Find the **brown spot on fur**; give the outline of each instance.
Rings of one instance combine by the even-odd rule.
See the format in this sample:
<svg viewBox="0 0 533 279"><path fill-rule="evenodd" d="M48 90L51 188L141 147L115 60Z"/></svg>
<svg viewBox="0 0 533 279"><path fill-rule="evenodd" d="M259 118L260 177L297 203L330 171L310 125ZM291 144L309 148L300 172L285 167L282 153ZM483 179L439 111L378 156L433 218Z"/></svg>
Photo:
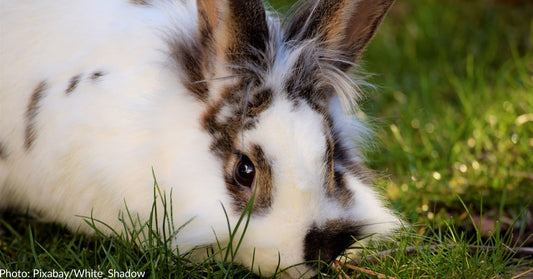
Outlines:
<svg viewBox="0 0 533 279"><path fill-rule="evenodd" d="M223 107L227 105L226 100L231 97L223 98L215 104L210 105L204 113L202 119L203 128L211 135L213 141L211 145L211 149L217 156L223 160L226 160L232 153L234 149L234 143L241 123L236 115L232 115L229 120L220 123L219 115ZM222 94L225 95L231 94L228 92L232 92L243 89L236 86L232 86L225 88Z"/></svg>
<svg viewBox="0 0 533 279"><path fill-rule="evenodd" d="M26 114L25 113L26 119L25 139L24 146L27 151L31 148L36 136L35 127L35 119L38 113L39 103L43 97L44 92L47 88L47 84L45 81L41 81L37 87L34 90L30 98L30 101L27 107Z"/></svg>
<svg viewBox="0 0 533 279"><path fill-rule="evenodd" d="M353 204L353 201L352 192L349 191L347 187L345 178L345 174L339 171L335 171L334 174L334 180L335 186L332 190L332 191L331 195L337 197L345 207L348 207Z"/></svg>
<svg viewBox="0 0 533 279"><path fill-rule="evenodd" d="M170 45L171 56L176 62L183 72L182 81L188 90L200 101L207 102L208 96L208 84L206 80L204 71L208 69L207 54L203 52L203 48L200 49L199 42L190 42L186 43L175 41L168 45Z"/></svg>
<svg viewBox="0 0 533 279"><path fill-rule="evenodd" d="M96 71L92 73L89 78L94 81L98 80L99 79L105 75L105 73L101 71Z"/></svg>
<svg viewBox="0 0 533 279"><path fill-rule="evenodd" d="M264 53L266 49L266 43L269 37L269 33L266 20L266 13L263 4L261 0L232 0L228 2L229 8L228 24L225 36L228 40L228 46L226 52L230 62L234 64L240 64L244 61L258 65L262 65L261 53Z"/></svg>
<svg viewBox="0 0 533 279"><path fill-rule="evenodd" d="M219 17L217 9L217 1L213 0L201 0L197 1L198 23L198 32L194 40L188 41L184 41L180 38L169 42L171 56L174 60L181 71L179 71L184 85L192 94L197 99L202 102L207 102L209 95L209 86L207 78L212 76L212 63L217 59L216 54L215 43L213 37L214 30L217 26L219 22Z"/></svg>
<svg viewBox="0 0 533 279"><path fill-rule="evenodd" d="M78 74L78 75L72 77L69 81L69 85L66 90L65 93L68 95L70 95L77 87L81 79L82 74Z"/></svg>
<svg viewBox="0 0 533 279"><path fill-rule="evenodd" d="M335 165L336 163L333 158L335 154L331 154L332 151L329 146L332 146L328 143L328 149L327 153L331 155L330 161L327 162L327 171L326 175L327 187L327 196L339 202L343 207L347 208L353 205L353 194L348 188L345 180L344 173L338 170L335 170Z"/></svg>
<svg viewBox="0 0 533 279"><path fill-rule="evenodd" d="M204 113L202 119L202 124L205 130L210 134L213 139L211 148L213 152L222 159L224 160L235 150L235 141L238 140L238 135L241 131L253 128L254 127L257 116L269 107L272 101L272 92L270 89L252 90L250 93L248 106L242 102L245 98L247 84L241 82L236 85L230 86L222 90L221 98L218 102L209 106ZM220 119L222 110L227 113L224 119ZM247 114L243 117L245 106Z"/></svg>
<svg viewBox="0 0 533 279"><path fill-rule="evenodd" d="M349 155L339 154L348 150L341 148L340 143L338 143L339 139L335 137L332 121L327 113L323 116L325 117L324 124L326 131L330 131L334 136L327 136L327 142L325 158L324 159L326 163L326 173L327 193L328 197L332 198L340 203L344 207L349 207L353 205L353 193L348 188L345 180L344 173L341 169L343 168L343 163L337 159L340 157L348 159ZM334 167L337 166L337 169Z"/></svg>
<svg viewBox="0 0 533 279"><path fill-rule="evenodd" d="M329 136L326 141L327 145L326 146L326 150L324 158L325 164L326 165L325 170L325 181L327 186L327 190L328 196L334 196L335 192L336 185L335 176L336 173L334 167L334 145L333 141Z"/></svg>
<svg viewBox="0 0 533 279"><path fill-rule="evenodd" d="M148 0L129 0L130 3L136 5L144 6L148 6L150 5L150 1Z"/></svg>
<svg viewBox="0 0 533 279"><path fill-rule="evenodd" d="M253 94L253 95L247 108L246 117L251 118L256 117L270 106L272 101L273 93L271 89L264 89L257 92L259 93Z"/></svg>
<svg viewBox="0 0 533 279"><path fill-rule="evenodd" d="M199 28L200 32L199 33L203 39L211 38L214 30L218 25L219 21L219 17L217 9L217 0L202 0L197 2L198 15L199 23Z"/></svg>
<svg viewBox="0 0 533 279"><path fill-rule="evenodd" d="M5 146L1 141L0 143L0 159L4 160L7 159L8 154L7 150Z"/></svg>
<svg viewBox="0 0 533 279"><path fill-rule="evenodd" d="M328 105L330 98L335 94L334 90L323 81L322 71L320 63L316 63L319 59L313 51L303 51L300 55L294 66L290 76L285 82L285 87L288 95L291 100L296 101L299 99L303 99L314 109L323 115L328 109Z"/></svg>
<svg viewBox="0 0 533 279"><path fill-rule="evenodd" d="M286 31L286 40L303 40L318 37L325 42L327 33L329 30L327 27L329 23L335 19L335 11L339 9L343 1L307 1L302 3L304 4L293 14Z"/></svg>
<svg viewBox="0 0 533 279"><path fill-rule="evenodd" d="M354 176L361 180L364 184L369 185L373 185L372 181L374 177L373 171L363 165L355 160L352 156L352 153L344 145L339 139L339 137L333 129L335 141L335 150L334 159L336 163L349 173Z"/></svg>
<svg viewBox="0 0 533 279"><path fill-rule="evenodd" d="M250 90L249 101L248 105L243 104L244 97L247 92L248 85L244 82L241 82L236 85L229 86L222 91L221 98L218 102L210 105L203 114L202 120L202 124L204 128L210 135L212 139L211 149L214 154L223 162L223 166L227 188L234 201L234 209L237 211L242 211L251 198L252 192L250 189L244 189L236 183L233 177L233 167L238 158L235 152L242 147L239 135L245 130L254 128L256 119L258 115L268 108L272 101L272 91L269 89ZM250 158L257 169L255 182L256 184L256 194L254 204L254 213L260 213L270 207L271 201L271 193L273 185L271 179L271 169L269 163L260 147L253 145L250 150L241 150L237 153L241 152Z"/></svg>
<svg viewBox="0 0 533 279"><path fill-rule="evenodd" d="M254 145L251 151L251 157L257 169L256 182L256 186L260 188L256 190L257 196L254 202L254 208L260 209L264 210L270 208L272 201L272 192L273 188L272 173L271 165L260 146Z"/></svg>

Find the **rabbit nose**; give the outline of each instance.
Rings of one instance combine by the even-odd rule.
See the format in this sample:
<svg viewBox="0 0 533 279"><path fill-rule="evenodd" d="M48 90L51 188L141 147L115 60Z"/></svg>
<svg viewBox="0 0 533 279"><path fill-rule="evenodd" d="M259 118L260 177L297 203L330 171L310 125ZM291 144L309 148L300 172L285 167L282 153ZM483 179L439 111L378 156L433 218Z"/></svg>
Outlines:
<svg viewBox="0 0 533 279"><path fill-rule="evenodd" d="M341 219L328 220L324 225L318 227L315 223L308 231L304 241L304 257L306 261L314 261L318 260L330 263L352 244L361 236L361 226L356 223Z"/></svg>

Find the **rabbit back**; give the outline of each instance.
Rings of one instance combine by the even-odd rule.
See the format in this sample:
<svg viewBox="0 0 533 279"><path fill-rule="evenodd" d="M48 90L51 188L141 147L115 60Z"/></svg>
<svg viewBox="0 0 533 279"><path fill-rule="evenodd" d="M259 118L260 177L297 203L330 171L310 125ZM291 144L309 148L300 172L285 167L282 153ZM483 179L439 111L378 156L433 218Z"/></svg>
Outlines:
<svg viewBox="0 0 533 279"><path fill-rule="evenodd" d="M209 213L204 217L217 223L225 223L224 216L210 213L220 211L220 200L226 196L222 188L215 187L219 182L204 176L204 172L212 173L213 177L221 176L219 166L209 151L210 140L198 121L204 107L196 101L177 77L180 73L169 57L167 35L187 38L197 22L195 2L163 1L159 7L132 4L125 1L92 1L20 1L4 3L0 15L2 29L0 91L0 207L30 208L44 220L63 223L71 228L90 232L83 219L75 216L94 216L114 228L120 227L116 212L123 212L126 200L131 211L146 218L153 201L153 180L151 169L161 178L159 182L163 192L170 192L168 180L180 181L175 190L174 207L183 209L175 222L183 223L203 212ZM190 236L192 245L206 241L202 237L215 238L208 226L203 233L197 231ZM176 190L187 185L206 185L203 189L191 187L182 192ZM205 201L200 204L191 201L191 197L201 197ZM196 176L190 164L201 166Z"/></svg>

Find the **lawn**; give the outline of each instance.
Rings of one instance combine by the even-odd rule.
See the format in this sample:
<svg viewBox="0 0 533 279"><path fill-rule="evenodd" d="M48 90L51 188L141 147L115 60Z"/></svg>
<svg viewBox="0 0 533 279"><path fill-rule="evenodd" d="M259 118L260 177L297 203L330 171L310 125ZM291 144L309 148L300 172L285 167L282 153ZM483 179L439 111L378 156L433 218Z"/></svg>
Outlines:
<svg viewBox="0 0 533 279"><path fill-rule="evenodd" d="M397 0L360 63L376 88L367 88L361 115L375 127L376 137L368 156L370 166L379 172L378 185L392 205L411 225L393 242L370 247L362 252L364 258L355 265L365 270L358 270L345 266L342 271L354 278L377 278L372 272L396 278L512 278L516 276L533 276L533 259L524 248L519 257L510 252L511 247L533 247L533 1ZM58 226L41 224L24 216L5 213L0 218L0 267L12 270L62 270L85 269L146 271L151 278L226 278L252 276L237 266L212 261L190 266L187 259L169 254L164 240L147 249L139 249L126 238L88 238L70 233ZM287 9L287 1L272 1L275 8ZM338 270L332 270L322 278L338 278ZM393 249L391 253L372 256L375 252Z"/></svg>

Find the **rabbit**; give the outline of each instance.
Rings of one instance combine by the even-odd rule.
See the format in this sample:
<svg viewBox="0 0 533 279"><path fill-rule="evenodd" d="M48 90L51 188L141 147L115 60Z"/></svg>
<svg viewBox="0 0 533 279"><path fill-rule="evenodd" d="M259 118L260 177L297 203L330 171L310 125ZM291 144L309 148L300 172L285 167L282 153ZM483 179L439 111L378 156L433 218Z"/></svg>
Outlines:
<svg viewBox="0 0 533 279"><path fill-rule="evenodd" d="M400 215L389 208L373 186L373 172L364 166L371 128L354 113L362 94L359 86L364 82L352 74L363 52L394 0L322 0L300 1L283 17L265 7L261 0L18 0L4 2L0 7L0 208L34 211L43 222L60 223L75 232L95 234L83 216L102 221L95 225L106 234L125 229L119 217L127 211L141 223L149 220L154 199L154 176L161 193L172 197L172 224L180 229L172 238L172 246L181 254L207 247L216 251L231 243L228 225L235 226L251 203L246 231L240 230L241 243L234 261L262 275L271 275L282 269L284 277L309 277L317 273L316 260L330 262L342 254L345 249L372 239L380 240L392 237L402 225Z"/></svg>

